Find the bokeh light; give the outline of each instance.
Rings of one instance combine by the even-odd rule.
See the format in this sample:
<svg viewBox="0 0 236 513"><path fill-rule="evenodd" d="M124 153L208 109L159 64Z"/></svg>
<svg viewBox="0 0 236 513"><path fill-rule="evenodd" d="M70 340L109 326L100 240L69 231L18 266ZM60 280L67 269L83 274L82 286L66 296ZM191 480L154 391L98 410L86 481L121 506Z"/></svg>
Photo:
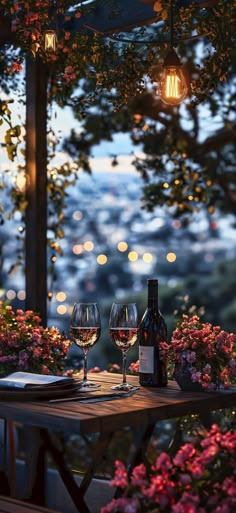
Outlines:
<svg viewBox="0 0 236 513"><path fill-rule="evenodd" d="M120 241L117 245L117 247L120 252L124 252L128 249L128 245L127 242L123 241Z"/></svg>
<svg viewBox="0 0 236 513"><path fill-rule="evenodd" d="M172 252L168 252L170 253L167 253L166 258L167 261L171 263L175 262L177 257L176 258L176 254Z"/></svg>
<svg viewBox="0 0 236 513"><path fill-rule="evenodd" d="M153 257L151 253L147 252L143 254L143 258L142 256L144 262L147 263L151 263L153 259Z"/></svg>
<svg viewBox="0 0 236 513"><path fill-rule="evenodd" d="M6 295L7 299L12 300L16 298L16 292L14 290L10 289L6 292Z"/></svg>
<svg viewBox="0 0 236 513"><path fill-rule="evenodd" d="M102 254L101 254L97 256L97 262L99 265L103 265L107 263L107 259L108 260L106 255Z"/></svg>
<svg viewBox="0 0 236 513"><path fill-rule="evenodd" d="M17 294L17 298L20 300L25 300L26 296L26 294L25 290L19 290Z"/></svg>
<svg viewBox="0 0 236 513"><path fill-rule="evenodd" d="M81 211L75 211L72 216L73 219L77 221L80 221L83 217L83 215Z"/></svg>
<svg viewBox="0 0 236 513"><path fill-rule="evenodd" d="M138 258L138 253L135 251L130 251L128 254L128 258L131 262L135 262Z"/></svg>
<svg viewBox="0 0 236 513"><path fill-rule="evenodd" d="M57 313L61 315L64 315L67 311L67 309L65 305L59 305L57 308Z"/></svg>
<svg viewBox="0 0 236 513"><path fill-rule="evenodd" d="M82 245L78 244L76 245L74 245L72 249L73 253L77 255L82 254L84 250Z"/></svg>
<svg viewBox="0 0 236 513"><path fill-rule="evenodd" d="M89 240L85 242L83 246L86 251L92 251L94 248L94 243L91 241Z"/></svg>
<svg viewBox="0 0 236 513"><path fill-rule="evenodd" d="M61 291L56 294L56 299L58 302L62 302L66 300L66 296L65 292Z"/></svg>

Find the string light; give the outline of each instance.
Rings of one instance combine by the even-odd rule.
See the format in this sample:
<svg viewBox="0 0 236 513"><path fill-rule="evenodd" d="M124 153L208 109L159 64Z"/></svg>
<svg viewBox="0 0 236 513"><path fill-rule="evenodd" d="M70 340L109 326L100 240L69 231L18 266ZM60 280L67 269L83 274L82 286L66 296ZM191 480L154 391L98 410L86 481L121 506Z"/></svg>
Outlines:
<svg viewBox="0 0 236 513"><path fill-rule="evenodd" d="M57 51L58 47L58 27L57 6L57 0L55 0L49 5L48 19L51 20L51 28L49 28L44 31L43 38L43 46L45 53L54 53Z"/></svg>
<svg viewBox="0 0 236 513"><path fill-rule="evenodd" d="M58 45L58 41L57 34L56 30L50 29L44 31L43 39L43 43L44 51L47 53L52 53L56 52Z"/></svg>

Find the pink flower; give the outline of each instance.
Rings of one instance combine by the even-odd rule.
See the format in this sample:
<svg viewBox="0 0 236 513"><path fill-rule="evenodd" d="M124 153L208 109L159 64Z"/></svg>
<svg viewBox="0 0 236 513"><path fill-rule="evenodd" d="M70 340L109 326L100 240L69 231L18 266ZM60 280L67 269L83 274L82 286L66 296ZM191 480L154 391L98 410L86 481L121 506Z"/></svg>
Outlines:
<svg viewBox="0 0 236 513"><path fill-rule="evenodd" d="M47 375L49 374L49 370L47 366L43 365L42 368L42 374Z"/></svg>
<svg viewBox="0 0 236 513"><path fill-rule="evenodd" d="M170 456L166 453L162 452L158 457L154 466L153 467L154 470L158 470L167 471L171 469L173 465L171 461Z"/></svg>
<svg viewBox="0 0 236 513"><path fill-rule="evenodd" d="M117 460L115 463L116 470L115 471L115 476L113 480L111 482L111 486L120 487L120 488L124 488L127 486L128 480L128 476L127 471L123 463Z"/></svg>
<svg viewBox="0 0 236 513"><path fill-rule="evenodd" d="M205 513L203 508L199 508L199 504L200 500L198 495L196 495L184 492L182 496L178 502L172 508L172 513Z"/></svg>
<svg viewBox="0 0 236 513"><path fill-rule="evenodd" d="M149 470L142 464L134 468L131 478L128 477L123 463L116 462L116 466L119 471L121 482L126 484L122 489L122 497L112 502L102 509L101 513L121 513L129 511L137 513L232 513L236 511L236 434L232 431L222 431L215 423L208 432L203 432L190 443L182 445L176 455L172 458L165 453L158 456L156 465L151 466Z"/></svg>
<svg viewBox="0 0 236 513"><path fill-rule="evenodd" d="M64 337L57 328L45 328L40 325L41 319L36 312L30 310L24 311L18 308L15 313L13 308L0 301L0 373L4 374L12 372L19 369L32 372L59 374L63 371L65 358L71 342Z"/></svg>
<svg viewBox="0 0 236 513"><path fill-rule="evenodd" d="M120 513L137 513L138 509L138 502L136 498L132 499L128 498L119 498L117 499L113 499L111 503L101 509L101 513L112 513L110 512L116 511Z"/></svg>
<svg viewBox="0 0 236 513"><path fill-rule="evenodd" d="M184 445L183 445L177 453L173 460L174 465L180 466L184 465L185 462L195 454L195 449L193 445L194 444L189 443Z"/></svg>
<svg viewBox="0 0 236 513"><path fill-rule="evenodd" d="M147 484L147 473L146 468L144 464L140 464L140 465L135 467L132 472L131 478L131 482L133 486L139 486L139 487L143 486Z"/></svg>
<svg viewBox="0 0 236 513"><path fill-rule="evenodd" d="M172 368L179 364L189 364L189 369L191 373L191 380L195 383L199 383L206 391L212 391L218 388L228 388L231 384L236 383L236 359L233 355L234 347L236 347L236 335L225 331L221 330L220 326L214 326L210 323L203 323L197 315L190 315L184 314L178 322L175 330L173 331L170 344L161 343L161 352L166 358Z"/></svg>

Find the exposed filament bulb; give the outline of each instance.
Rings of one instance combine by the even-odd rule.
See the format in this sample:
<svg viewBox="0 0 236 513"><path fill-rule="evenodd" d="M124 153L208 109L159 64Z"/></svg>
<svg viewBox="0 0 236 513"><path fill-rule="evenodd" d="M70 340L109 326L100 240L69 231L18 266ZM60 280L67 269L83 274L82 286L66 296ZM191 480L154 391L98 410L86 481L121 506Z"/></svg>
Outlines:
<svg viewBox="0 0 236 513"><path fill-rule="evenodd" d="M161 79L159 89L159 95L162 101L167 104L173 105L177 105L186 98L188 91L187 85L181 67L182 69L181 63L177 55L173 49L167 54L163 67L164 69Z"/></svg>

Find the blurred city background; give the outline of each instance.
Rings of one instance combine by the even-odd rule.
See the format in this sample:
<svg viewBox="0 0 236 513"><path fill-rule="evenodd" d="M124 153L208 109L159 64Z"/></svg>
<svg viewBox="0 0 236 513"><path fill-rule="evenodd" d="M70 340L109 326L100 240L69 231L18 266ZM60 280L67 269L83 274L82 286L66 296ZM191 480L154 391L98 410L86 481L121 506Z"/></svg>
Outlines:
<svg viewBox="0 0 236 513"><path fill-rule="evenodd" d="M111 363L121 364L121 354L109 341L108 324L109 314L112 302L129 300L137 303L141 319L147 303L147 278L154 277L159 279L160 308L166 319L170 336L175 322L175 311L194 304L198 307L204 306L206 310L206 319L216 324L220 324L229 331L235 331L236 307L235 293L236 283L236 235L233 216L208 215L204 212L191 216L191 222L185 224L181 219L174 218L163 208L157 208L154 213L149 213L141 207L142 187L142 180L135 171L126 171L125 167L117 170L115 165L110 172L94 172L90 175L82 173L77 184L69 189L64 224L65 235L61 243L63 255L58 257L50 249L48 261L57 261L49 268L48 281L48 289L53 297L48 303L48 325L58 326L69 336L70 315L75 301L98 301L102 319L102 334L96 346L92 348L89 354L89 367L98 366L104 369ZM15 266L17 254L22 243L19 237L19 223L16 216L14 220L4 223L1 227L1 274L2 292L16 308L24 308L24 267ZM76 367L81 366L81 351L73 346L70 364ZM128 362L137 360L138 348L136 345L128 354Z"/></svg>

